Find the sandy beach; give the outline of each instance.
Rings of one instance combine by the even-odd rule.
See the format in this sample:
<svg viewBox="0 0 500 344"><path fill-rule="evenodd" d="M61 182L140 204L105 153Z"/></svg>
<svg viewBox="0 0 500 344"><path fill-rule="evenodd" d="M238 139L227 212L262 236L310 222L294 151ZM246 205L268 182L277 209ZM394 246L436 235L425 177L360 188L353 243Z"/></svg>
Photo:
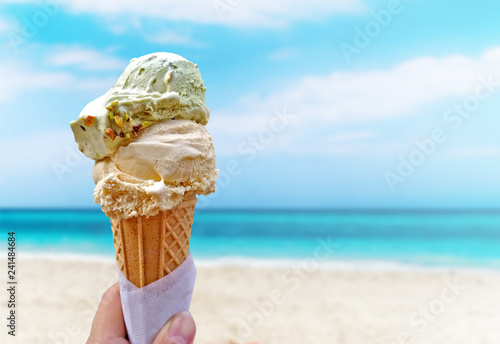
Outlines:
<svg viewBox="0 0 500 344"><path fill-rule="evenodd" d="M301 343L387 344L404 343L482 343L500 343L500 333L497 329L500 321L500 272L440 269L387 269L325 268L303 265L272 267L246 266L242 263L224 265L199 262L198 275L191 310L197 322L198 332L195 343L205 344L232 343L288 344ZM75 258L32 257L19 259L18 312L18 332L15 340L6 335L5 325L0 338L2 343L85 343L94 314L103 292L117 280L114 262L108 259L103 260L89 259L80 262ZM7 313L6 302L2 302L0 309L4 323Z"/></svg>

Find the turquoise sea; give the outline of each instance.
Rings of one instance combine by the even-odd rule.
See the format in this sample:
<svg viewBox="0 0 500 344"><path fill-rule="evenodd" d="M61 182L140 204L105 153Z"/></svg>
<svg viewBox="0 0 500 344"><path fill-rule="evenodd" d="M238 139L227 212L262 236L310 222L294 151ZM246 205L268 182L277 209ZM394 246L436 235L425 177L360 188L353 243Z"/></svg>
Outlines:
<svg viewBox="0 0 500 344"><path fill-rule="evenodd" d="M334 243L326 259L333 261L378 261L437 266L474 266L500 268L500 211L298 211L234 211L201 210L196 212L192 233L191 250L196 259L230 258L236 257L264 259L302 259L314 256L316 249L321 246L320 241ZM58 254L63 253L113 256L113 247L109 219L98 210L0 210L0 244L6 249L7 231L16 231L18 252Z"/></svg>

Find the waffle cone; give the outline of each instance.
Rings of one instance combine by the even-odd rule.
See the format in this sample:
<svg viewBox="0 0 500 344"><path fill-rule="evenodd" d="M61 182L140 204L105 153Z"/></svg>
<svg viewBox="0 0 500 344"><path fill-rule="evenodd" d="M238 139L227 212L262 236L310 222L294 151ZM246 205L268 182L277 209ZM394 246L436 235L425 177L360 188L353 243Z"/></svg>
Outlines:
<svg viewBox="0 0 500 344"><path fill-rule="evenodd" d="M111 219L111 223L117 263L123 275L136 286L141 288L167 275L183 263L189 254L189 245L195 205L197 200L194 194L184 195L183 201L173 208L150 217L140 216L127 219Z"/></svg>

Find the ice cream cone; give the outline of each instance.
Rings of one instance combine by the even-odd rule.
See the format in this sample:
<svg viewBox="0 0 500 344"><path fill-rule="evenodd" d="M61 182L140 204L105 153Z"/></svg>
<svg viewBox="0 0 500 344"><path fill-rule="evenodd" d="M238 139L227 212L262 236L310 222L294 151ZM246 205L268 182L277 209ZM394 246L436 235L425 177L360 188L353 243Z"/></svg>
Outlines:
<svg viewBox="0 0 500 344"><path fill-rule="evenodd" d="M197 200L194 193L185 195L181 203L169 210L161 212L154 216L147 217L139 216L127 219L111 219L111 223L117 263L123 275L136 286L141 288L167 275L183 263L189 254L189 245L195 207Z"/></svg>

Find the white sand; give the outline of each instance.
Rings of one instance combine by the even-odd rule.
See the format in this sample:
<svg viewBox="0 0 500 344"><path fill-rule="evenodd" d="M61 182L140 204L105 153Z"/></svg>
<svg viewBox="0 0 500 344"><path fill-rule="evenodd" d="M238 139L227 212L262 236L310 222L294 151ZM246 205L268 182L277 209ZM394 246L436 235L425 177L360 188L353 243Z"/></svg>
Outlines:
<svg viewBox="0 0 500 344"><path fill-rule="evenodd" d="M295 271L285 268L266 268L199 264L197 283L191 310L197 322L198 332L196 343L218 344L223 343L239 343L283 344L308 343L392 344L397 343L439 343L500 344L500 272L484 272L440 270L380 270L376 271L316 269L309 272L303 269ZM111 261L94 261L56 260L37 257L19 261L18 319L18 337L14 340L6 335L7 329L3 324L0 343L85 343L95 311L104 290L117 281L115 264ZM0 319L7 319L6 301L0 304ZM285 293L285 299L276 298L276 293ZM466 287L449 287L457 283Z"/></svg>

